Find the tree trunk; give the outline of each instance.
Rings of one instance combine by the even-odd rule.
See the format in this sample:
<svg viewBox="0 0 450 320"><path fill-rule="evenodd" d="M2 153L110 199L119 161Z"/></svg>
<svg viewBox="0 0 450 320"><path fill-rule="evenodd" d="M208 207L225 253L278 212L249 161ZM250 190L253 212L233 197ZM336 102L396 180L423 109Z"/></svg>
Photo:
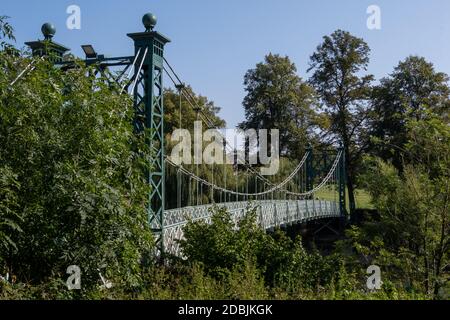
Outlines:
<svg viewBox="0 0 450 320"><path fill-rule="evenodd" d="M350 158L350 149L349 151L348 143L346 143L345 146L345 150L346 156L345 160L346 174L347 188L349 203L350 214L351 222L353 223L358 222L358 218L356 215L356 204L354 192L354 178L353 169Z"/></svg>
<svg viewBox="0 0 450 320"><path fill-rule="evenodd" d="M442 260L445 254L445 238L447 233L446 228L447 230L447 215L449 195L449 183L447 182L446 195L447 193L443 207L442 214L442 221L441 226L440 239L438 248L435 259L436 261L434 275L435 273L434 288L434 298L438 297L440 286L439 280L441 273L442 264Z"/></svg>
<svg viewBox="0 0 450 320"><path fill-rule="evenodd" d="M351 221L355 223L358 222L358 218L356 215L356 203L354 194L354 190L353 175L351 174L347 174L347 184L349 203Z"/></svg>
<svg viewBox="0 0 450 320"><path fill-rule="evenodd" d="M426 243L426 239L423 240L424 251L425 257L424 255L424 260L425 276L424 274L425 280L424 282L426 294L429 295L430 295L430 272L429 267L428 252Z"/></svg>

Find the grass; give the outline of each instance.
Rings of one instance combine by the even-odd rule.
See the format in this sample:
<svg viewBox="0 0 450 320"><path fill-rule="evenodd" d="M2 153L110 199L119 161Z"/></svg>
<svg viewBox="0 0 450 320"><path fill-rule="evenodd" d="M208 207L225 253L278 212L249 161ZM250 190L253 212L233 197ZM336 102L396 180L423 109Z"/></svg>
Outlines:
<svg viewBox="0 0 450 320"><path fill-rule="evenodd" d="M361 189L355 190L355 194L356 208L359 209L373 209L373 205L371 203L371 197L369 193ZM316 198L320 199L333 201L338 199L338 195L332 186L327 186L320 190L315 194ZM349 210L349 203L348 192L346 189L346 202L347 210Z"/></svg>

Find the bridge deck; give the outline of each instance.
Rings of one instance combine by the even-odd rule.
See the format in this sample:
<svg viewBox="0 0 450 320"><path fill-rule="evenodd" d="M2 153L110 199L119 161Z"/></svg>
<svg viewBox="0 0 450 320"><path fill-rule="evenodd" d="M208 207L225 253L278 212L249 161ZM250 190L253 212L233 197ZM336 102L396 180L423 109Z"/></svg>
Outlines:
<svg viewBox="0 0 450 320"><path fill-rule="evenodd" d="M164 243L167 253L180 255L180 249L177 241L184 238L183 227L190 221L195 221L202 220L210 224L213 207L226 208L235 223L242 218L245 213L248 209L256 208L257 218L257 223L266 230L271 228L318 219L336 217L340 217L339 205L338 202L318 200L262 200L264 201L245 202L247 201L238 202L220 203L181 208L170 210L166 210L164 216Z"/></svg>

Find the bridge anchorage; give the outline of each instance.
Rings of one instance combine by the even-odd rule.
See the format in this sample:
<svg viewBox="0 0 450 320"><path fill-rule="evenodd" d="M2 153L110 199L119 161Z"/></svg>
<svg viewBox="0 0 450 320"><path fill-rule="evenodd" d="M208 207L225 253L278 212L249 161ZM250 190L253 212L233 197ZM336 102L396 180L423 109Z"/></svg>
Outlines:
<svg viewBox="0 0 450 320"><path fill-rule="evenodd" d="M183 227L190 221L210 221L214 208L225 208L236 223L248 209L256 210L258 223L262 228L267 229L326 218L346 219L344 155L343 148L316 152L311 148L307 148L303 157L285 177L264 177L245 159L238 159L240 166L226 165L208 167L209 173L200 174L198 165L178 165L165 155L164 106L163 74L167 75L179 93L197 113L197 117L210 129L216 129L204 107L197 105L195 100L173 68L164 57L165 45L171 41L160 33L154 30L157 20L153 14L147 13L142 20L146 31L127 34L134 41L134 54L130 56L116 57L106 57L97 53L91 45L81 46L86 55L84 63L96 66L96 75L101 76L111 83L119 84L121 94L128 94L133 97L135 113L134 124L137 134L147 129L151 132L148 140L152 151L151 165L152 171L148 173L148 182L152 188L149 196L148 217L149 225L156 236L160 255L168 254L181 255L177 240L183 239ZM42 28L45 39L26 43L31 49L34 58L31 62L15 81L28 72L32 72L36 59L47 58L63 70L72 68L75 62L67 60L65 55L69 49L53 41L56 30L53 25L46 23ZM224 156L236 153L223 136Z"/></svg>

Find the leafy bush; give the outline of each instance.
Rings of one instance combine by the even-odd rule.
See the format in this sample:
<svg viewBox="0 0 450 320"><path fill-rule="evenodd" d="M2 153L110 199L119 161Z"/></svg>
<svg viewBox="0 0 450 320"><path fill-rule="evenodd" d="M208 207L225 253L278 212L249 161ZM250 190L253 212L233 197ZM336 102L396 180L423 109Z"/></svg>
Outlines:
<svg viewBox="0 0 450 320"><path fill-rule="evenodd" d="M86 291L100 284L99 272L117 285L136 285L140 282L141 262L152 250L152 237L147 223L146 208L149 188L142 170L148 170L148 149L142 136L137 136L133 131L132 121L133 113L132 103L128 97L119 95L104 79L85 76L93 71L80 64L65 73L44 61L36 61L34 70L19 80L14 86L10 85L22 68L29 63L28 59L0 52L0 68L5 71L0 73L0 274L12 273L19 281L39 283L50 277L55 279L66 278L66 268L70 265L78 265L82 271L82 288Z"/></svg>
<svg viewBox="0 0 450 320"><path fill-rule="evenodd" d="M404 172L400 173L391 165L377 159L369 159L365 179L367 185L380 216L380 221L373 221L365 223L362 227L349 230L348 235L353 242L352 246L367 259L377 264L408 290L437 296L441 287L448 279L448 273L446 269L448 262L449 224L449 180L440 176L433 178L423 169L409 165L405 167Z"/></svg>
<svg viewBox="0 0 450 320"><path fill-rule="evenodd" d="M181 240L181 246L186 257L188 263L199 263L204 266L205 272L218 279L226 278L238 269L243 275L249 270L249 266L255 267L264 280L266 286L282 288L290 292L328 286L338 277L339 263L335 256L323 257L317 252L309 253L303 248L300 237L294 241L281 231L277 230L272 234L268 234L257 225L255 211L250 209L239 222L236 228L230 214L219 208L213 213L210 225L204 222L189 223L185 229L185 240Z"/></svg>

